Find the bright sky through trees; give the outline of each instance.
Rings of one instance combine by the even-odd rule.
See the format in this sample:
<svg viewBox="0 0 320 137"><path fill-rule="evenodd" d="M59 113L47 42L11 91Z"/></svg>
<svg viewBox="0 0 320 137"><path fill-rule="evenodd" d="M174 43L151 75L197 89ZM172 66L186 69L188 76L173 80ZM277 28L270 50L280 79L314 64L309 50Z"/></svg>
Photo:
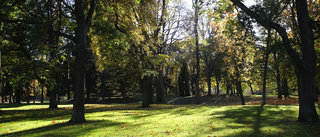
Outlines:
<svg viewBox="0 0 320 137"><path fill-rule="evenodd" d="M244 4L249 7L250 6L256 3L254 0L245 0ZM187 4L188 6L192 8L192 0L184 0Z"/></svg>

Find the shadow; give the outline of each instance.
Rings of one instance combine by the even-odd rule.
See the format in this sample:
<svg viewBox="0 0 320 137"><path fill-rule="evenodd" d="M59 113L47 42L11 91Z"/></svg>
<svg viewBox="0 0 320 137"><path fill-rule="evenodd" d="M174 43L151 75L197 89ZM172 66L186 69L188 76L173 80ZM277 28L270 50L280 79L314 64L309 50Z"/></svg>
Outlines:
<svg viewBox="0 0 320 137"><path fill-rule="evenodd" d="M12 122L17 121L28 120L32 121L37 120L41 120L46 119L44 120L58 119L62 120L67 119L70 117L71 117L72 110L70 109L58 108L56 109L41 109L23 110L4 110L0 120L0 123Z"/></svg>
<svg viewBox="0 0 320 137"><path fill-rule="evenodd" d="M48 105L49 108L49 104L47 103L28 103L30 104L26 103L14 103L8 104L10 103L6 103L4 104L0 104L0 108L16 108L24 106L35 105Z"/></svg>
<svg viewBox="0 0 320 137"><path fill-rule="evenodd" d="M106 132L102 129L114 130L118 130L122 125L126 124L128 129L135 129L140 125L132 122L137 120L137 121L142 120L141 125L146 124L152 124L152 120L144 121L143 119L166 116L168 115L178 119L180 116L187 117L190 115L194 115L199 118L205 118L206 120L201 123L195 121L192 129L204 129L203 133L212 135L215 132L223 132L233 130L238 131L222 136L294 136L296 133L292 131L307 131L312 133L301 133L300 135L305 136L307 135L312 136L318 134L320 127L317 125L303 124L295 122L297 114L297 109L287 109L287 107L298 107L296 106L287 106L285 107L272 105L242 106L216 106L194 105L161 105L155 104L148 108L140 108L141 104L133 105L118 105L88 104L85 110L86 114L91 113L90 116L91 121L87 121L84 125L80 124L60 123L53 123L49 125L32 129L10 133L0 133L0 136L73 136L89 136L90 132L98 133L101 132ZM5 114L1 116L0 123L4 123L23 120L28 121L44 120L49 122L55 120L70 120L72 112L72 106L63 106L57 109L41 109L19 110L4 110ZM225 122L224 125L215 127L209 127L219 120ZM126 123L128 121L120 122L116 120L119 116L120 117L131 122ZM191 136L198 136L195 132ZM269 132L267 128L273 128ZM97 113L100 112L109 112L111 113ZM107 136L105 133L103 136Z"/></svg>
<svg viewBox="0 0 320 137"><path fill-rule="evenodd" d="M108 127L113 127L111 126L119 127L125 123L120 123L112 121L104 120L102 121L88 121L84 124L74 124L67 122L61 123L57 123L47 126L32 129L16 132L8 133L0 135L4 137L9 136L53 136L57 137L74 136L86 136L90 135L90 131L98 129L102 129Z"/></svg>
<svg viewBox="0 0 320 137"><path fill-rule="evenodd" d="M232 108L228 110L212 114L213 115L221 115L217 118L224 119L228 119L230 123L233 123L237 125L245 125L243 126L237 126L229 127L235 130L239 129L242 132L236 132L230 135L225 135L228 136L270 136L281 135L283 134L279 131L282 131L282 129L287 129L287 127L282 127L278 125L280 124L285 126L293 122L297 118L295 117L289 116L285 116L282 111L281 109L277 109L277 106L272 106L258 105L256 106L248 106L238 107ZM267 127L271 127L278 130L273 134L269 134L270 132L265 129ZM296 112L292 111L286 110L286 113L294 113ZM248 129L244 130L242 130L246 128ZM277 117L280 116L282 117Z"/></svg>
<svg viewBox="0 0 320 137"><path fill-rule="evenodd" d="M54 120L68 120L71 118L72 112L73 111L71 106L66 107L62 105L59 105L59 108L53 109L43 108L45 109L39 109L17 110L3 110L1 114L0 124L1 123L12 122L26 120L34 121L35 120L49 120L47 121ZM144 110L148 111L159 110L163 110L179 108L185 108L184 106L176 105L161 105L155 104L150 107L146 108L142 108L141 105L114 105L94 104L90 104L85 106L85 113L95 113L99 112L116 111L123 110L123 114L128 114L133 113L129 111L137 111ZM161 114L161 111L152 112L147 115L130 114L136 118L140 118L155 115ZM177 110L176 113L180 113Z"/></svg>
<svg viewBox="0 0 320 137"><path fill-rule="evenodd" d="M260 131L261 125L260 125L262 121L261 120L262 118L261 117L262 111L263 113L264 107L266 105L262 104L261 106L257 108L257 112L255 116L254 115L255 121L253 129L254 129L254 134L259 134L262 132Z"/></svg>

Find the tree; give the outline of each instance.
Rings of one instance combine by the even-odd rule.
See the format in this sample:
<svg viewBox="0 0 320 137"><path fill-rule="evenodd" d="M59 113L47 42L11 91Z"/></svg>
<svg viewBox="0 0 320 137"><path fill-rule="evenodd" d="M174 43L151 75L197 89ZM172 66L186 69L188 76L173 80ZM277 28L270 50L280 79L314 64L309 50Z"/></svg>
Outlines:
<svg viewBox="0 0 320 137"><path fill-rule="evenodd" d="M200 102L199 97L200 99L200 90L199 86L200 74L200 63L199 50L199 46L198 29L198 21L199 11L201 0L199 3L199 0L194 0L193 3L195 17L194 22L194 29L195 37L195 41L196 51L195 49L196 55L196 76L195 80L196 96L197 100L196 103L199 104Z"/></svg>
<svg viewBox="0 0 320 137"><path fill-rule="evenodd" d="M77 49L75 65L75 80L74 99L72 117L70 121L70 122L75 123L81 123L86 122L84 115L84 86L85 66L87 57L86 50L87 36L95 8L96 3L95 0L91 0L90 3L90 7L89 11L85 17L85 13L84 9L87 7L84 7L84 2L81 0L75 0L75 10L77 26L76 35L76 43Z"/></svg>
<svg viewBox="0 0 320 137"><path fill-rule="evenodd" d="M292 61L296 62L295 67L298 81L299 101L299 116L298 120L305 122L318 122L319 120L318 115L315 108L314 99L314 78L315 58L314 45L312 29L311 24L312 24L308 14L307 5L306 0L298 0L296 1L298 21L300 33L300 38L302 43L301 47L302 53L301 60L299 54L292 48L286 32L284 28L283 28L278 24L266 20L249 9L242 3L238 0L229 0L239 7L251 17L255 19L259 24L266 27L270 25L270 27L276 30L282 38L283 42L283 46L284 46Z"/></svg>
<svg viewBox="0 0 320 137"><path fill-rule="evenodd" d="M180 71L179 77L178 80L178 87L180 95L181 96L190 96L190 81L188 69L187 64L184 60L184 62L182 64Z"/></svg>

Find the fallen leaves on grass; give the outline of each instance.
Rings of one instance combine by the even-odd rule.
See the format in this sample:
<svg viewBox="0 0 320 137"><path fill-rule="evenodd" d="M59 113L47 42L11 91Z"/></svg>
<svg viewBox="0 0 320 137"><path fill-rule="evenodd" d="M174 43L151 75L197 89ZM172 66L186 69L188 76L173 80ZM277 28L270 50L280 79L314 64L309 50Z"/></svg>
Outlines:
<svg viewBox="0 0 320 137"><path fill-rule="evenodd" d="M121 125L121 128L126 128L126 124L122 124L124 125Z"/></svg>

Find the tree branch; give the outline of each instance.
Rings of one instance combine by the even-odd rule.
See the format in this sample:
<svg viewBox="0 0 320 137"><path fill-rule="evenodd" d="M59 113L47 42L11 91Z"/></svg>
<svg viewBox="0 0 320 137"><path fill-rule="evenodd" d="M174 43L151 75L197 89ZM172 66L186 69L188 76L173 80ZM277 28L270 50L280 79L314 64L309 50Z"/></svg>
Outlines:
<svg viewBox="0 0 320 137"><path fill-rule="evenodd" d="M297 63L301 62L300 56L298 52L292 48L292 47L289 40L286 30L278 24L271 21L265 19L261 17L257 14L248 8L241 2L238 0L229 0L232 2L240 8L247 14L252 18L253 18L261 25L267 28L271 27L272 28L276 30L282 38L284 47L286 51L295 63Z"/></svg>
<svg viewBox="0 0 320 137"><path fill-rule="evenodd" d="M88 30L91 24L91 20L92 20L95 8L96 4L95 0L91 0L90 5L89 13L88 14L86 18L86 30Z"/></svg>
<svg viewBox="0 0 320 137"><path fill-rule="evenodd" d="M66 38L74 42L75 44L76 42L76 38L73 36L63 33L59 31L51 30L55 35L61 36Z"/></svg>
<svg viewBox="0 0 320 137"><path fill-rule="evenodd" d="M72 11L72 13L75 13L75 9L71 6L68 4L63 0L64 1L62 1L64 5Z"/></svg>
<svg viewBox="0 0 320 137"><path fill-rule="evenodd" d="M121 32L125 34L127 34L127 32L123 29L119 27L119 22L118 24L119 16L116 12L115 12L116 19L114 23L116 29Z"/></svg>

